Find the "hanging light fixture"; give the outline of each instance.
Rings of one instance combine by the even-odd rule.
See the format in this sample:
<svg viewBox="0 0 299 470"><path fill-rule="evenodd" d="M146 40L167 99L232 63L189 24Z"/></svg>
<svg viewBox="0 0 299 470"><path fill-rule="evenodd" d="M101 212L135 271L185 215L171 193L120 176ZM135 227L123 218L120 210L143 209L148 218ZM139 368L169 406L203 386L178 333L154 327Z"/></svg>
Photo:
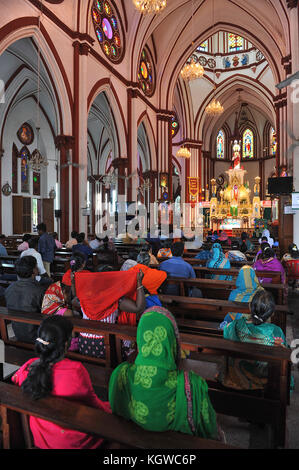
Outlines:
<svg viewBox="0 0 299 470"><path fill-rule="evenodd" d="M195 62L194 58L192 56L190 63L186 63L181 71L181 75L184 80L187 81L191 81L200 78L204 75L204 69L200 63L199 62ZM194 34L194 0L192 0L192 51L194 44L193 40Z"/></svg>
<svg viewBox="0 0 299 470"><path fill-rule="evenodd" d="M40 138L40 80L41 70L40 72L41 64L41 48L40 44L41 30L41 14L39 17L39 23L38 30L39 28L38 45L38 63L37 86L37 113L36 120L37 142L37 148L33 151L28 160L28 164L33 170L40 171L41 167L45 167L49 165L45 157L41 154L39 150Z"/></svg>
<svg viewBox="0 0 299 470"><path fill-rule="evenodd" d="M176 154L176 157L181 158L190 159L191 157L191 153L186 147L182 146L178 151Z"/></svg>
<svg viewBox="0 0 299 470"><path fill-rule="evenodd" d="M221 115L224 111L224 109L220 102L216 100L215 95L212 101L205 109L206 114L214 116Z"/></svg>
<svg viewBox="0 0 299 470"><path fill-rule="evenodd" d="M212 49L214 57L214 68L213 72L214 76L214 88L213 99L205 109L205 111L208 115L215 116L221 115L224 111L224 108L218 100L216 100L216 76L215 71L216 67L216 63L214 51L213 40L213 35L212 37ZM214 0L213 1L212 5L213 11L212 15L213 17L213 31L215 26L214 11Z"/></svg>
<svg viewBox="0 0 299 470"><path fill-rule="evenodd" d="M143 14L153 14L151 13L157 14L163 11L165 8L167 4L167 0L133 0L133 2L136 8Z"/></svg>

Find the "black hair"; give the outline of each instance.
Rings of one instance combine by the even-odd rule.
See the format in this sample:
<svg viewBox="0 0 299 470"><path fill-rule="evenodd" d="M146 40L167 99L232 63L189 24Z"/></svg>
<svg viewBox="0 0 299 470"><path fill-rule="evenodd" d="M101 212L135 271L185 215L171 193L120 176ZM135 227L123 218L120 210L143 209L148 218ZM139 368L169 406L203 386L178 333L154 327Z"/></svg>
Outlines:
<svg viewBox="0 0 299 470"><path fill-rule="evenodd" d="M52 236L53 238L58 240L58 233L57 232L53 232Z"/></svg>
<svg viewBox="0 0 299 470"><path fill-rule="evenodd" d="M98 267L97 272L109 272L114 271L114 268L111 266L107 265L103 265L103 266Z"/></svg>
<svg viewBox="0 0 299 470"><path fill-rule="evenodd" d="M268 238L265 236L264 235L261 239L261 241L265 240L268 241Z"/></svg>
<svg viewBox="0 0 299 470"><path fill-rule="evenodd" d="M128 254L128 259L136 261L137 259L138 253L135 251L130 251Z"/></svg>
<svg viewBox="0 0 299 470"><path fill-rule="evenodd" d="M80 251L75 251L72 255L70 261L71 272L76 272L86 263L86 259L83 253L79 252Z"/></svg>
<svg viewBox="0 0 299 470"><path fill-rule="evenodd" d="M36 238L30 238L28 241L29 248L33 249L37 249L36 248L38 245L38 239Z"/></svg>
<svg viewBox="0 0 299 470"><path fill-rule="evenodd" d="M165 248L171 248L172 246L172 240L168 239L164 239L166 240L162 240L161 243L162 247Z"/></svg>
<svg viewBox="0 0 299 470"><path fill-rule="evenodd" d="M261 258L264 260L267 259L276 257L275 256L275 254L271 247L266 247L265 249L264 247Z"/></svg>
<svg viewBox="0 0 299 470"><path fill-rule="evenodd" d="M73 238L77 238L76 237L78 234L78 232L76 231L72 231L71 233L71 237Z"/></svg>
<svg viewBox="0 0 299 470"><path fill-rule="evenodd" d="M237 250L241 249L240 248L240 245L238 241L237 240L233 240L231 243L231 248Z"/></svg>
<svg viewBox="0 0 299 470"><path fill-rule="evenodd" d="M27 242L31 239L31 235L29 234L24 234L22 238L23 242Z"/></svg>
<svg viewBox="0 0 299 470"><path fill-rule="evenodd" d="M85 233L80 233L75 236L77 237L75 237L78 243L83 243L85 239Z"/></svg>
<svg viewBox="0 0 299 470"><path fill-rule="evenodd" d="M34 270L35 269L37 265L37 261L35 257L31 256L24 256L17 260L16 265L16 272L19 277L24 279L32 277Z"/></svg>
<svg viewBox="0 0 299 470"><path fill-rule="evenodd" d="M0 238L1 240L6 238L7 237L3 234L0 234Z"/></svg>
<svg viewBox="0 0 299 470"><path fill-rule="evenodd" d="M252 321L254 325L260 325L268 320L275 310L275 302L272 293L266 290L259 290L255 295L251 301L250 306Z"/></svg>
<svg viewBox="0 0 299 470"><path fill-rule="evenodd" d="M47 230L46 224L42 223L41 223L37 225L37 230L39 231L46 232Z"/></svg>
<svg viewBox="0 0 299 470"><path fill-rule="evenodd" d="M150 257L149 253L145 252L146 251L142 251L138 254L137 259L137 263L147 266L149 266L150 262Z"/></svg>
<svg viewBox="0 0 299 470"><path fill-rule="evenodd" d="M271 248L269 243L268 242L265 242L261 243L261 250L263 251L267 248Z"/></svg>
<svg viewBox="0 0 299 470"><path fill-rule="evenodd" d="M248 234L246 232L242 232L241 237L242 240L246 240L248 238Z"/></svg>
<svg viewBox="0 0 299 470"><path fill-rule="evenodd" d="M146 244L142 247L141 252L144 252L149 253L151 249L152 248L150 244Z"/></svg>
<svg viewBox="0 0 299 470"><path fill-rule="evenodd" d="M52 365L60 360L64 357L65 351L66 343L70 344L73 327L71 321L62 316L53 315L44 319L40 325L37 333L38 337L35 344L35 350L39 357L39 360L33 363L30 367L28 376L22 385L23 392L28 394L35 400L45 397L51 393L53 387L52 374Z"/></svg>
<svg viewBox="0 0 299 470"><path fill-rule="evenodd" d="M242 253L246 253L248 249L247 247L246 240L244 239L242 239L242 244L241 242L240 250Z"/></svg>
<svg viewBox="0 0 299 470"><path fill-rule="evenodd" d="M172 254L173 256L178 257L182 256L184 252L184 243L182 242L177 242L172 245L172 250L171 248Z"/></svg>

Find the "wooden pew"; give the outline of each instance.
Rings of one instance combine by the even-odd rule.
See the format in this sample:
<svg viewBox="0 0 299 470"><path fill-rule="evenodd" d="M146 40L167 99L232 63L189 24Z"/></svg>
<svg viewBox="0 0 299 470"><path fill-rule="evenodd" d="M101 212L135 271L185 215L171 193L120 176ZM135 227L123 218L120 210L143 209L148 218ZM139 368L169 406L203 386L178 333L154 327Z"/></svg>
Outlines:
<svg viewBox="0 0 299 470"><path fill-rule="evenodd" d="M200 298L196 298L180 296L166 295L159 295L161 302L173 313L176 318L204 320L212 321L221 323L224 319L227 313L231 312L249 314L250 310L248 303L233 302L226 300ZM275 312L272 317L272 321L286 333L286 316L290 313L287 305L276 305Z"/></svg>
<svg viewBox="0 0 299 470"><path fill-rule="evenodd" d="M247 343L242 343L225 340L220 337L187 334L181 332L180 336L182 348L191 352L200 358L205 355L205 351L211 354L221 357L235 357L266 362L270 364L269 383L265 390L260 393L245 391L234 391L225 389L214 380L208 380L210 398L217 413L226 414L270 425L274 436L273 446L284 446L285 440L286 410L289 398L290 362L290 350L280 347L273 347ZM75 353L68 353L67 357L77 360L83 360L95 386L102 386L112 369L121 359L116 360L117 354L117 343L124 339L136 342L136 327L132 327L70 318L74 327L74 331L82 331L105 336L106 354L106 360L91 358ZM34 314L14 313L5 313L1 308L0 319L0 331L6 350L13 347L19 351L33 354L33 345L14 341L7 338L6 323L11 320L38 325L43 317ZM191 368L200 374L200 370L196 370L196 363L186 359L182 364L183 368L187 370ZM105 367L94 366L98 364ZM104 371L104 377L100 373Z"/></svg>
<svg viewBox="0 0 299 470"><path fill-rule="evenodd" d="M144 430L136 424L116 415L105 413L104 411L87 406L65 399L51 396L35 401L25 395L19 387L4 383L0 383L0 406L2 418L3 439L4 449L22 448L30 446L31 436L27 434L22 441L22 434L15 439L18 429L16 429L19 416L33 416L56 424L62 427L93 435L100 436L110 443L118 443L127 448L144 449L230 449L234 448L221 442L201 438L177 432L152 432Z"/></svg>
<svg viewBox="0 0 299 470"><path fill-rule="evenodd" d="M174 278L167 278L164 285L177 285L180 290L180 295L188 296L188 292L189 288L195 287L201 290L205 298L211 298L228 300L231 290L235 289L235 280L229 281L211 279L195 278L197 279ZM280 305L285 304L284 291L284 285L282 284L264 283L263 286L265 289L270 291L273 295L276 303Z"/></svg>
<svg viewBox="0 0 299 470"><path fill-rule="evenodd" d="M198 278L199 277L204 277L207 275L215 274L218 275L223 275L237 277L239 273L239 269L234 268L228 269L217 268L197 267L193 267L194 270ZM255 271L258 278L259 277L263 277L272 278L272 282L276 284L281 284L281 273L276 271L271 271L267 272L263 271Z"/></svg>

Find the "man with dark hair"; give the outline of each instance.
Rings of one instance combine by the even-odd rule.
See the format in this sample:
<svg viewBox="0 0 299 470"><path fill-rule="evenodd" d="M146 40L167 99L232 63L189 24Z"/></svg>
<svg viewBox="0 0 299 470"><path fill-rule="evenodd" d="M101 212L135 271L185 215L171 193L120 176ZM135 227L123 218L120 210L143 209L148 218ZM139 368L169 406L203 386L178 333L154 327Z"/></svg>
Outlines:
<svg viewBox="0 0 299 470"><path fill-rule="evenodd" d="M47 233L47 229L46 224L42 223L37 226L38 232L40 236L38 244L38 250L41 255L43 261L44 267L49 277L51 276L50 270L50 266L54 259L56 246L54 238Z"/></svg>
<svg viewBox="0 0 299 470"><path fill-rule="evenodd" d="M76 235L77 244L72 247L72 253L80 252L85 256L86 262L88 259L88 257L93 255L93 251L91 247L85 242L85 233L82 232L82 233Z"/></svg>
<svg viewBox="0 0 299 470"><path fill-rule="evenodd" d="M28 242L29 248L25 250L21 253L21 257L30 256L34 256L32 257L36 258L38 271L39 275L41 276L45 274L47 275L47 273L44 266L41 255L37 250L38 246L38 239L36 238L31 238Z"/></svg>
<svg viewBox="0 0 299 470"><path fill-rule="evenodd" d="M247 259L245 255L245 254L240 251L240 245L238 241L239 240L233 240L231 244L231 248L228 252L228 259L231 261L246 261Z"/></svg>
<svg viewBox="0 0 299 470"><path fill-rule="evenodd" d="M6 237L4 236L6 235L0 234L0 256L8 256L7 251L4 245L3 244L4 241Z"/></svg>
<svg viewBox="0 0 299 470"><path fill-rule="evenodd" d="M177 242L172 245L171 249L173 257L163 262L160 265L160 269L167 272L168 277L174 277L190 279L191 278L196 278L194 270L190 264L184 261L182 257L184 252L184 242ZM165 292L166 294L179 295L179 287L174 285L167 285Z"/></svg>
<svg viewBox="0 0 299 470"><path fill-rule="evenodd" d="M24 256L17 261L16 265L16 269L18 280L10 285L5 292L6 305L9 310L16 311L20 311L34 313L40 313L44 294L47 286L42 286L35 280L35 276L38 275L38 271L36 258L32 256ZM23 323L12 322L13 331L18 341L29 342L33 342L36 337L37 328L36 326Z"/></svg>

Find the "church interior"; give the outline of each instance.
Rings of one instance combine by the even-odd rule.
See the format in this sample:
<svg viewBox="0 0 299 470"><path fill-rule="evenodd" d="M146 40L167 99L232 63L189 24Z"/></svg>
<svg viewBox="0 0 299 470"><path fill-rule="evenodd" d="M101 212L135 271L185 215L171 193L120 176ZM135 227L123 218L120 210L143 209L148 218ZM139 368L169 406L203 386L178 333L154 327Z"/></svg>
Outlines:
<svg viewBox="0 0 299 470"><path fill-rule="evenodd" d="M296 317L299 304L299 42L299 0L4 0L0 3L0 449L251 449L298 448L299 378L296 351L299 341L299 323Z"/></svg>

